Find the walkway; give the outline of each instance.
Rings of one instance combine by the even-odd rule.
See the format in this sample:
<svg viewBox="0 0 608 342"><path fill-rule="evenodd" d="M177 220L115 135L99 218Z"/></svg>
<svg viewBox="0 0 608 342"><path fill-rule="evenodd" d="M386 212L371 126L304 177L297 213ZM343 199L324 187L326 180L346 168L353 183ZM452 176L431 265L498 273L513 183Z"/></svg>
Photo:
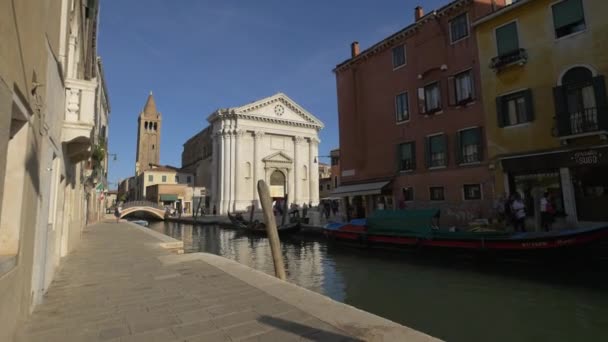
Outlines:
<svg viewBox="0 0 608 342"><path fill-rule="evenodd" d="M431 337L336 302L293 285L282 282L223 258L200 253L179 255L161 247L157 238L129 223L108 223L92 225L84 231L83 240L78 248L65 259L44 300L21 330L17 338L18 342L35 341L314 341L334 341L391 340L398 335L398 341L436 341ZM375 338L392 330L391 339ZM370 320L364 323L359 317L365 317ZM269 295L274 290L278 295Z"/></svg>

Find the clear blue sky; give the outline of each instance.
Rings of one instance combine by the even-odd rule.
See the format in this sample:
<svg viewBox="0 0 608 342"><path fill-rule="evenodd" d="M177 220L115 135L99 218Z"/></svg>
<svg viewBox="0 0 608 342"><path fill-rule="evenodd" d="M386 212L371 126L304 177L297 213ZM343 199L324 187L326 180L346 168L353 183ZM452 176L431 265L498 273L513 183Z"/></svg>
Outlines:
<svg viewBox="0 0 608 342"><path fill-rule="evenodd" d="M414 7L419 4L427 11L445 4L449 0L310 0L306 1L284 0L103 0L100 11L99 52L103 59L112 110L109 131L109 151L118 154L118 161L110 160L109 181L114 182L133 175L136 149L137 117L145 102L149 91L153 91L158 108L163 116L161 143L161 163L181 166L182 143L207 125L206 117L217 108L238 106L280 92L285 93L325 123L325 128L321 133L320 155L328 155L331 149L338 147L337 105L335 79L332 69L350 56L350 42L357 40L363 49L413 22Z"/></svg>

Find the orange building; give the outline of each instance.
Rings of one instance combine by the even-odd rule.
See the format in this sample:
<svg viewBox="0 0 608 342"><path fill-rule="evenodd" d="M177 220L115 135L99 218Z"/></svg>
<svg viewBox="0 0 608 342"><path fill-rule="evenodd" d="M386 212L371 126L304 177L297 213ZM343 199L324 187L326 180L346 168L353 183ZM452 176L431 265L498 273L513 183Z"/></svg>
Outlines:
<svg viewBox="0 0 608 342"><path fill-rule="evenodd" d="M336 75L340 134L340 186L333 194L348 198L355 216L364 216L376 209L405 207L414 208L441 207L442 224L464 224L476 218L490 216L494 194L492 173L488 169L484 129L484 116L480 89L479 64L476 37L471 31L471 22L505 5L504 1L482 0L457 0L425 15L421 6L415 9L413 23L361 52L357 41L351 45L351 58L338 65L334 70Z"/></svg>

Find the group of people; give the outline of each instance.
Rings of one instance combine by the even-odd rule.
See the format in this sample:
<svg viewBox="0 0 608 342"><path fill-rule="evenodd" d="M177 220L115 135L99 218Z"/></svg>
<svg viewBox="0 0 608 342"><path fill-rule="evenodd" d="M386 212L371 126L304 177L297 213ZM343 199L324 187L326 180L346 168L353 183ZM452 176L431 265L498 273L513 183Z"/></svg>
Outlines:
<svg viewBox="0 0 608 342"><path fill-rule="evenodd" d="M498 202L496 210L497 210L499 221L504 222L508 225L512 225L516 232L526 232L525 221L527 216L526 205L519 192L515 192L508 198L501 197ZM541 226L545 231L549 231L554 220L556 210L549 192L545 192L539 202L541 218Z"/></svg>

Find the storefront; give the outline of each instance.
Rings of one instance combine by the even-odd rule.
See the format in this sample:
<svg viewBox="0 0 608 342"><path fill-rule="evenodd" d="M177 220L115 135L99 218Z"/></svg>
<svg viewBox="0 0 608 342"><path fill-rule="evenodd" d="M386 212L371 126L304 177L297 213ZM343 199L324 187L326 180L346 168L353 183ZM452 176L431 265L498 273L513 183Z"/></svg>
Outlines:
<svg viewBox="0 0 608 342"><path fill-rule="evenodd" d="M558 213L566 215L568 222L587 221L608 221L608 160L608 145L591 148L572 148L532 154L504 157L501 161L503 171L507 177L509 193L518 192L524 199L528 208L534 208L533 194L547 192L551 194Z"/></svg>
<svg viewBox="0 0 608 342"><path fill-rule="evenodd" d="M376 210L389 210L394 209L394 201L390 181L383 181L379 182L365 183L347 185L342 185L335 189L331 194L332 196L345 198L343 202L345 207L343 210L348 213L348 218L363 218L367 217Z"/></svg>

